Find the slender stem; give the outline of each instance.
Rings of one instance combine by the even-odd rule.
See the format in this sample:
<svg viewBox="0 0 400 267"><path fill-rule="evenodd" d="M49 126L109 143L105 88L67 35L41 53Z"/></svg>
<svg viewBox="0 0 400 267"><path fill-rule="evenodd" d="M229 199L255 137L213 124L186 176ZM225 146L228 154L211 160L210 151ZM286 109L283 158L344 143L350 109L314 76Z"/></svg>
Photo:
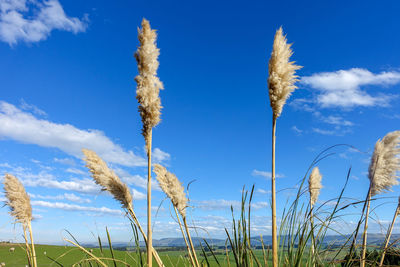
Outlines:
<svg viewBox="0 0 400 267"><path fill-rule="evenodd" d="M361 217L357 225L353 239L351 247L350 246L349 257L350 265L348 265L348 263L347 262L345 266L347 267L347 266L351 266L353 259L353 252L355 249L357 238L359 230L360 224L361 226L362 218L363 218L367 203L367 201L364 201L363 209L362 210ZM370 194L371 190L371 186L370 184L366 199Z"/></svg>
<svg viewBox="0 0 400 267"><path fill-rule="evenodd" d="M276 130L276 117L274 113L273 115L272 140L272 175L271 179L272 185L271 183L272 201L272 244L273 256L272 254L273 262L273 267L278 267L278 256L277 235L276 214L276 199L275 178L275 158Z"/></svg>
<svg viewBox="0 0 400 267"><path fill-rule="evenodd" d="M30 238L32 250L33 266L36 267L37 267L36 255L35 250L34 244L33 235L31 224L31 222L29 222L28 225L30 236Z"/></svg>
<svg viewBox="0 0 400 267"><path fill-rule="evenodd" d="M196 254L192 241L189 231L187 223L186 217L183 217L183 220L187 236L189 240L190 245L192 250L193 255L197 266L200 267Z"/></svg>
<svg viewBox="0 0 400 267"><path fill-rule="evenodd" d="M370 206L371 190L369 190L369 193L367 197L367 207L365 221L364 227L363 238L362 253L361 262L360 266L363 267L365 266L366 247L367 243L367 234L368 222Z"/></svg>
<svg viewBox="0 0 400 267"><path fill-rule="evenodd" d="M316 244L315 243L314 232L314 228L313 211L312 213L313 207L311 203L310 204L310 215L311 233L311 243L312 241L311 248L312 266L313 266L317 265L315 263L316 259L315 254L315 248Z"/></svg>
<svg viewBox="0 0 400 267"><path fill-rule="evenodd" d="M139 230L141 233L146 244L146 248L147 246L147 237L136 216L131 205L128 208L128 210L132 218L139 229ZM160 267L165 267L165 266L162 261L159 255L155 249L153 247L152 252L153 250L153 255L159 266Z"/></svg>
<svg viewBox="0 0 400 267"><path fill-rule="evenodd" d="M386 253L387 247L389 243L392 232L395 222L400 210L398 205L398 207L396 209L392 222L387 234L384 247L383 246L383 251L379 265L379 267L381 267L383 265L384 259Z"/></svg>
<svg viewBox="0 0 400 267"><path fill-rule="evenodd" d="M187 248L189 257L192 264L192 266L196 266L194 261L192 255L188 242L181 223L177 210L178 209L174 206L175 213L181 230L182 234L183 237Z"/></svg>
<svg viewBox="0 0 400 267"><path fill-rule="evenodd" d="M27 225L23 224L24 237L25 241L26 250L28 262L28 265L31 267L32 265L32 259L31 250L28 243L28 239L26 231L26 226Z"/></svg>
<svg viewBox="0 0 400 267"><path fill-rule="evenodd" d="M152 129L150 129L148 141L149 142L148 147L147 156L148 154L148 174L147 195L147 235L148 239L147 244L147 263L148 267L152 267L152 239L151 218L151 160L152 140Z"/></svg>

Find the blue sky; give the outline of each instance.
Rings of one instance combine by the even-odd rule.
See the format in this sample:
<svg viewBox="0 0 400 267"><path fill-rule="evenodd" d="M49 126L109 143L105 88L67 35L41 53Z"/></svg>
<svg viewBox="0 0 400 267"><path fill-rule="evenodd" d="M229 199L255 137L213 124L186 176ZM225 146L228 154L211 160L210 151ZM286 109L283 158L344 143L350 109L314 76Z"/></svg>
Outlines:
<svg viewBox="0 0 400 267"><path fill-rule="evenodd" d="M284 3L273 1L203 1L199 2L183 1L83 1L0 0L0 174L12 173L22 180L30 194L36 219L33 224L37 241L44 243L62 243L62 229L68 229L82 241L95 242L92 233L103 235L107 225L115 241L130 241L128 219L121 215L118 203L94 185L82 161L81 147L96 150L135 192L134 207L145 226L145 156L138 105L135 98L137 68L133 55L138 46L137 29L144 16L158 32L157 44L161 51L159 76L165 88L161 93L163 108L162 121L153 132L154 160L165 165L186 185L190 182L191 218L201 229L198 235L224 238L223 226L230 228L230 205L238 206L243 186L256 185L254 213L254 234L270 234L269 189L271 122L271 113L266 85L268 61L275 32L281 25L294 49L293 59L304 68L298 71L301 80L278 121L277 154L278 190L293 188L304 175L313 158L323 149L335 144L351 144L362 153L343 147L335 149L336 154L318 164L323 177L320 203L338 196L348 170L352 166L351 178L345 196L351 198L364 198L368 189L367 168L375 142L389 131L398 130L400 121L400 54L399 19L397 15L400 5L397 1L305 1L288 1ZM169 201L164 201L155 220L154 238L179 236L178 227L171 218ZM376 203L375 215L385 226L392 217L400 187L395 187ZM0 240L21 239L20 227L13 227L7 208L0 208ZM286 200L296 191L284 190L278 193L278 213L282 211ZM153 204L156 210L166 196L155 186ZM347 233L356 217L348 214L342 227ZM376 223L371 225L371 231L378 232L382 229Z"/></svg>

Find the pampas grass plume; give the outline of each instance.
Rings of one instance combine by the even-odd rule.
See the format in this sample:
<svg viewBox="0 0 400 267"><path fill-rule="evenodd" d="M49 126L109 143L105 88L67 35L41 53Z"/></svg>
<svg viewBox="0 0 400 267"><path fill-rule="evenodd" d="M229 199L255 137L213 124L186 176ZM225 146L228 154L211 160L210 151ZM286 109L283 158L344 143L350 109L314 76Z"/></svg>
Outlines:
<svg viewBox="0 0 400 267"><path fill-rule="evenodd" d="M293 53L291 49L291 44L287 44L286 36L283 35L282 26L276 32L273 44L273 48L269 62L269 72L268 83L270 102L275 118L279 117L287 99L293 91L298 87L294 85L298 80L298 76L295 75L295 71L302 67L298 66L291 62L289 60Z"/></svg>
<svg viewBox="0 0 400 267"><path fill-rule="evenodd" d="M311 206L314 206L318 198L320 191L320 190L322 187L321 183L322 177L322 175L321 175L318 167L314 167L309 177L309 184L310 202Z"/></svg>
<svg viewBox="0 0 400 267"><path fill-rule="evenodd" d="M186 209L188 200L187 199L184 190L184 188L181 183L175 175L167 171L166 168L159 164L155 164L153 169L156 174L156 178L160 185L162 189L171 200L173 204L178 210L182 217L186 217Z"/></svg>
<svg viewBox="0 0 400 267"><path fill-rule="evenodd" d="M135 54L135 57L137 61L139 75L134 78L137 83L136 98L140 105L139 110L142 120L143 127L142 132L146 142L147 150L149 147L151 136L151 129L160 122L161 108L161 101L159 97L159 90L163 89L163 85L157 76L159 50L156 46L156 40L157 36L156 31L151 29L149 22L145 19L142 20L142 30L138 29L138 37L140 44L140 46Z"/></svg>
<svg viewBox="0 0 400 267"><path fill-rule="evenodd" d="M368 178L370 179L371 187L371 196L381 193L385 191L390 191L391 187L399 184L398 177L399 179L400 163L400 131L394 131L389 133L381 140L377 140L369 168L368 173Z"/></svg>
<svg viewBox="0 0 400 267"><path fill-rule="evenodd" d="M109 169L107 165L94 151L86 149L82 149L85 156L84 161L86 162L86 166L91 173L95 183L101 186L102 190L106 190L112 194L114 198L120 202L124 208L128 209L132 202L132 196L129 189L127 185L121 181L119 177L110 169Z"/></svg>
<svg viewBox="0 0 400 267"><path fill-rule="evenodd" d="M20 181L14 176L10 174L5 174L4 183L5 194L7 199L6 204L11 208L10 214L15 218L17 222L19 222L24 225L24 227L28 226L28 225L32 219L32 209L30 201L30 198L26 192L24 187Z"/></svg>

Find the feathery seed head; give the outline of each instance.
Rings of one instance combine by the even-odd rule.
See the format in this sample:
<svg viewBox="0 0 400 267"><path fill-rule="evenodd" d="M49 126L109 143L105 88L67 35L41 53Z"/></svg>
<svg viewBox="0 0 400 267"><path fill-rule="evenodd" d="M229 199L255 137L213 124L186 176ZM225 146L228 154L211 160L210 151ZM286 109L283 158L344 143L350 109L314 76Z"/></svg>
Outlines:
<svg viewBox="0 0 400 267"><path fill-rule="evenodd" d="M10 174L5 174L4 183L5 194L7 199L6 203L10 208L10 214L15 218L17 222L19 222L25 226L32 220L32 209L30 201L30 198L26 192L24 187L20 181L14 176Z"/></svg>
<svg viewBox="0 0 400 267"><path fill-rule="evenodd" d="M321 175L318 167L314 167L309 177L309 186L310 200L311 206L314 206L318 198L320 191L320 190L322 187L321 183L322 177L322 175Z"/></svg>
<svg viewBox="0 0 400 267"><path fill-rule="evenodd" d="M136 98L140 104L139 109L143 126L142 133L145 139L147 150L149 150L150 135L151 129L157 125L160 121L161 109L161 101L159 97L159 93L160 89L163 89L163 85L157 76L159 50L156 46L156 38L157 36L156 31L151 29L149 22L145 19L142 20L142 30L138 29L138 37L140 44L140 46L136 52L135 55L138 67L139 75L134 78L137 83Z"/></svg>
<svg viewBox="0 0 400 267"><path fill-rule="evenodd" d="M373 154L371 158L371 162L369 166L368 175L371 185L371 196L381 193L385 191L390 191L392 186L399 184L398 177L399 179L400 163L400 131L394 131L389 133L384 137L376 142L375 147Z"/></svg>
<svg viewBox="0 0 400 267"><path fill-rule="evenodd" d="M107 165L94 151L86 149L82 149L85 156L84 161L86 162L86 166L91 173L95 183L101 186L102 190L110 192L116 200L120 202L124 208L128 208L132 202L132 196L129 189L127 185L121 181L119 177L110 169L109 169Z"/></svg>
<svg viewBox="0 0 400 267"><path fill-rule="evenodd" d="M298 76L295 75L295 71L302 67L294 64L296 62L290 62L289 60L293 53L291 49L291 44L287 44L286 35L285 37L281 26L277 31L274 39L273 48L269 62L269 72L268 83L270 102L273 112L275 118L279 117L287 99L293 91L298 87L294 85L298 80Z"/></svg>
<svg viewBox="0 0 400 267"><path fill-rule="evenodd" d="M182 217L186 217L186 209L188 201L185 194L183 186L175 175L167 171L165 167L164 167L159 164L154 164L154 171L157 175L156 178L160 185L162 189L171 200L173 204L178 210Z"/></svg>

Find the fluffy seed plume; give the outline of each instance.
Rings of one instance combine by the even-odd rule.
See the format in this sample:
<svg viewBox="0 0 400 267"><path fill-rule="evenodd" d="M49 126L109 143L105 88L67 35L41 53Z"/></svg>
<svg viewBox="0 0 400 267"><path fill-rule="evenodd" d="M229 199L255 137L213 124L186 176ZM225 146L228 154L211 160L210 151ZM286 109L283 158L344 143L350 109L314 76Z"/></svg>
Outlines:
<svg viewBox="0 0 400 267"><path fill-rule="evenodd" d="M32 219L32 209L30 201L30 198L26 192L24 187L20 181L14 176L10 174L5 174L4 183L5 194L7 199L6 204L10 207L11 211L10 213L16 220L16 221L21 223L26 226L27 226Z"/></svg>
<svg viewBox="0 0 400 267"><path fill-rule="evenodd" d="M374 151L372 156L370 166L369 164L368 178L370 179L371 187L371 196L381 193L385 191L390 191L392 186L399 184L398 177L399 179L400 163L400 131L394 131L389 133L384 137L376 142Z"/></svg>
<svg viewBox="0 0 400 267"><path fill-rule="evenodd" d="M119 177L110 169L108 167L106 163L93 151L86 149L82 149L85 156L84 161L86 162L86 166L91 173L95 183L101 186L102 190L110 192L116 200L120 202L124 208L128 209L132 202L132 196L129 189L127 185L121 181Z"/></svg>
<svg viewBox="0 0 400 267"><path fill-rule="evenodd" d="M167 171L166 168L158 164L154 164L154 171L157 175L156 179L157 179L162 189L171 200L173 204L178 210L183 217L187 216L186 215L186 209L188 201L185 194L183 186L175 175Z"/></svg>
<svg viewBox="0 0 400 267"><path fill-rule="evenodd" d="M295 71L302 67L294 64L296 62L290 62L289 60L293 53L291 49L291 44L287 44L286 36L283 35L282 27L280 27L275 34L272 53L269 62L269 72L268 83L270 102L273 112L275 118L279 117L287 99L293 91L298 87L294 85L298 80L298 76L295 75Z"/></svg>
<svg viewBox="0 0 400 267"><path fill-rule="evenodd" d="M311 206L314 206L318 198L320 191L320 190L322 187L321 183L322 177L322 175L321 175L318 167L314 167L309 177L309 186L310 200Z"/></svg>
<svg viewBox="0 0 400 267"><path fill-rule="evenodd" d="M161 101L159 97L159 93L160 89L163 89L163 85L157 76L159 50L156 45L156 38L157 36L156 31L151 29L149 22L145 19L142 20L142 30L138 29L138 38L140 42L140 46L136 52L135 55L138 67L139 75L134 78L137 83L136 98L140 104L139 109L143 126L142 133L145 139L147 148L149 149L150 137L151 129L160 122L161 107Z"/></svg>

